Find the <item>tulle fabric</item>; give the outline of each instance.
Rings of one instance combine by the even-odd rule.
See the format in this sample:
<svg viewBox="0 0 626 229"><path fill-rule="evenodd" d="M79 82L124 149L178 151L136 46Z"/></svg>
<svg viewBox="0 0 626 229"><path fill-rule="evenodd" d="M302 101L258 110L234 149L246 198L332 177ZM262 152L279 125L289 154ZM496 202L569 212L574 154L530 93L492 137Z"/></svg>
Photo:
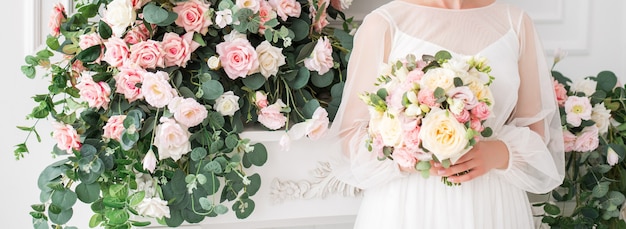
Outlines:
<svg viewBox="0 0 626 229"><path fill-rule="evenodd" d="M336 176L346 183L364 189L364 197L355 228L533 228L532 218L526 192L546 193L561 183L564 175L564 161L561 126L550 75L539 40L529 17L520 9L504 4L496 3L480 8L457 10L433 8L396 0L385 4L368 15L364 20L355 37L355 44L348 68L348 75L341 106L330 131L330 137L342 138L339 145L342 149L333 161L333 169ZM408 54L432 54L444 48L455 55L480 55L488 58L496 79L490 87L495 98L493 117L485 123L495 131L491 138L503 141L511 152L507 170L493 170L485 175L457 187L444 186L438 177L423 178L418 174L402 173L394 162L377 160L376 155L365 148L366 131L369 115L366 107L358 97L361 92L374 90L374 85L381 63L401 58Z"/></svg>

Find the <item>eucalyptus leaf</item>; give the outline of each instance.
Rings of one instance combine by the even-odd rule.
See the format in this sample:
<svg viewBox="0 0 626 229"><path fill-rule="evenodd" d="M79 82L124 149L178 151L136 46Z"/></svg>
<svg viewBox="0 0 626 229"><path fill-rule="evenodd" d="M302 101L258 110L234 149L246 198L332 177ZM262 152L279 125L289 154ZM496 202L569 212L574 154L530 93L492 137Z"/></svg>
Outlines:
<svg viewBox="0 0 626 229"><path fill-rule="evenodd" d="M262 166L266 162L268 157L267 150L263 144L259 143L258 143L254 145L253 144L254 149L252 152L248 153L247 157L250 162L254 165L258 166Z"/></svg>
<svg viewBox="0 0 626 229"><path fill-rule="evenodd" d="M86 184L88 183L79 183L75 189L78 199L85 203L92 203L96 201L100 196L100 185L96 183Z"/></svg>
<svg viewBox="0 0 626 229"><path fill-rule="evenodd" d="M332 84L334 80L335 77L333 69L332 69L327 72L322 75L321 75L317 72L312 72L311 76L311 80L312 84L316 86L316 87L323 88L328 86Z"/></svg>
<svg viewBox="0 0 626 229"><path fill-rule="evenodd" d="M224 94L224 88L220 82L216 80L209 80L209 81L202 83L202 90L204 91L203 98L210 100L214 100L218 98L223 94Z"/></svg>
<svg viewBox="0 0 626 229"><path fill-rule="evenodd" d="M61 225L66 224L70 220L73 215L73 209L69 208L71 209L63 210L59 213L53 213L49 211L49 213L48 215L51 222L57 224Z"/></svg>

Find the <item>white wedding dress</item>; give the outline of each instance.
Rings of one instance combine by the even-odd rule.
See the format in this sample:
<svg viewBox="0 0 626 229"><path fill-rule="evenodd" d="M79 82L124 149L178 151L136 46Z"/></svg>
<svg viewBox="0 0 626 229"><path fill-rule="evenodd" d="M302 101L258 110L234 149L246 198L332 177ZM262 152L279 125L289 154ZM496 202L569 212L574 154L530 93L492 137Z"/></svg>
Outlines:
<svg viewBox="0 0 626 229"><path fill-rule="evenodd" d="M339 134L342 139L343 154L333 165L336 177L365 191L354 228L391 229L420 228L467 228L486 229L535 228L526 192L543 193L550 191L561 183L564 174L562 136L558 111L548 68L531 20L522 10L502 3L494 3L484 7L460 10L433 8L396 0L377 8L365 18L355 37L355 46L349 62L348 74L342 105L331 129L331 133ZM494 116L486 122L494 131L493 138L503 141L511 152L507 170L492 170L485 175L458 186L446 187L436 175L426 179L415 173L402 173L391 160L378 161L376 155L365 148L366 128L369 116L366 106L357 96L364 91L374 91L374 83L381 63L403 57L407 54L433 54L444 48L454 54L480 55L488 58L495 80L491 87L495 99ZM543 134L532 131L527 126L540 121L544 128Z"/></svg>

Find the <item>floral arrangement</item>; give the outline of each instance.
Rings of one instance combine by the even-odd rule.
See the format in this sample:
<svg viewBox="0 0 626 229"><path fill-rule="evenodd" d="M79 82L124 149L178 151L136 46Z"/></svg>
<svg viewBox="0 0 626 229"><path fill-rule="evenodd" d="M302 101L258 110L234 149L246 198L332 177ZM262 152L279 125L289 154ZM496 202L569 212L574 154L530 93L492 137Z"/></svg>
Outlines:
<svg viewBox="0 0 626 229"><path fill-rule="evenodd" d="M325 132L340 103L346 67L352 43L352 20L342 12L351 4L349 0L76 0L76 14L67 15L62 4L55 5L49 24L52 31L43 50L27 57L21 72L33 79L42 68L50 82L47 93L33 96L37 104L28 119L49 119L53 127L52 136L57 142L52 151L60 160L44 169L38 180L41 203L31 206L34 228L62 228L72 217L74 204L78 200L91 205L93 213L89 227L120 228L142 227L150 224L151 218L162 224L175 227L185 223L198 223L206 218L226 214L230 209L241 219L248 217L256 207L253 198L261 184L261 175L246 173L247 167L264 165L268 157L267 148L251 139L241 139L240 134L248 128L286 131L281 143L288 147L288 140L306 136L315 140ZM28 138L14 150L17 160L28 153ZM35 125L20 128L40 139ZM329 20L341 21L340 28L331 27ZM288 131L298 126L297 134Z"/></svg>
<svg viewBox="0 0 626 229"><path fill-rule="evenodd" d="M489 137L492 130L482 124L490 115L494 100L488 87L494 79L489 73L491 69L484 58L472 56L452 56L448 51L440 51L435 56L425 55L420 60L411 54L400 60L393 61L385 65L376 85L379 89L375 92L365 92L359 97L368 105L370 116L368 131L368 149L378 154L379 160L392 159L401 167L414 168L425 177L429 177L430 160L441 161L443 166L447 167L454 163L475 144L480 140L480 136ZM449 185L453 184L444 177L443 182Z"/></svg>
<svg viewBox="0 0 626 229"><path fill-rule="evenodd" d="M560 110L566 156L566 175L562 184L546 196L558 202L548 200L535 206L542 206L545 212L542 216L542 221L550 226L566 228L626 228L626 224L623 217L626 212L625 206L626 180L626 164L623 160L626 156L626 148L624 144L626 139L626 88L618 84L618 80L615 74L609 71L602 71L596 75L573 81L554 69L554 65L564 58L564 52L557 52L552 69L553 82ZM576 204L572 209L568 209L567 203Z"/></svg>

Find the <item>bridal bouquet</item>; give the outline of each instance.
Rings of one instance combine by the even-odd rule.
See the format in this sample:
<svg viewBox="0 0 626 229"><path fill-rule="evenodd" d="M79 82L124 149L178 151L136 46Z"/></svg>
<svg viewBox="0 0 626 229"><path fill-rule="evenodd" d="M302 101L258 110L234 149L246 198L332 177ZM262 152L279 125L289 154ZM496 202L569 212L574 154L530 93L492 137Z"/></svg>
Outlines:
<svg viewBox="0 0 626 229"><path fill-rule="evenodd" d="M368 105L370 116L368 131L368 149L378 154L380 160L391 159L400 166L414 168L425 177L429 177L430 160L440 161L446 167L455 162L479 140L481 135L487 137L491 135L491 129L483 125L485 120L490 116L494 100L488 87L494 79L489 73L491 69L484 58L467 56L452 56L448 51L440 51L434 56L424 55L421 60L410 54L400 60L396 60L385 65L376 85L379 89L375 92L365 92L359 97ZM444 176L443 180L447 185L452 185Z"/></svg>
<svg viewBox="0 0 626 229"><path fill-rule="evenodd" d="M240 134L247 128L289 131L291 124L300 125L304 136L316 138L323 134L339 106L347 62L352 43L351 20L341 12L350 5L350 0L81 0L76 2L74 15L67 15L64 5L56 4L49 25L52 32L47 38L45 47L34 55L27 56L22 71L28 78L35 78L42 69L49 80L48 92L33 97L38 104L28 118L50 120L53 128L52 137L58 142L52 150L61 160L45 168L38 180L41 203L33 205L32 217L35 228L49 228L49 222L59 228L68 223L73 214L73 205L79 200L90 205L94 213L90 221L90 227L127 228L149 225L144 217L157 219L159 223L174 227L186 222L195 223L233 211L239 219L248 217L256 207L252 198L261 186L261 175L246 172L252 166L262 166L269 156L264 146L253 139L241 139ZM15 153L17 159L30 152L25 143L18 144ZM343 20L343 28L329 27L329 19ZM39 134L34 126L20 128L39 138Z"/></svg>

